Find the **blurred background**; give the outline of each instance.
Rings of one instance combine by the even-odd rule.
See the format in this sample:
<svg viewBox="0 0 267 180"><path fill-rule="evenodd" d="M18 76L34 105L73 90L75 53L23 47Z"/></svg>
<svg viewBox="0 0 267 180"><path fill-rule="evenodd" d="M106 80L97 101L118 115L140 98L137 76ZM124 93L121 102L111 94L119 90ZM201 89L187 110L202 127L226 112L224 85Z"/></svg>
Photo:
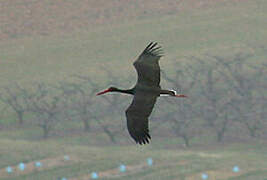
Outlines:
<svg viewBox="0 0 267 180"><path fill-rule="evenodd" d="M191 180L205 179L238 180L267 180L267 174L267 91L267 22L267 1L263 0L134 0L56 0L0 0L0 180L56 180L65 178L73 180L86 179L139 179L168 180L172 179ZM127 132L125 112L133 97L119 94L110 94L96 97L95 93L111 85L130 89L136 82L137 75L132 64L150 41L156 41L163 47L165 56L160 59L162 73L161 86L188 95L187 99L164 97L159 98L150 119L151 144L143 146L136 145ZM126 167L126 172L119 172L118 167L123 163ZM146 158L153 158L153 165L146 165Z"/></svg>

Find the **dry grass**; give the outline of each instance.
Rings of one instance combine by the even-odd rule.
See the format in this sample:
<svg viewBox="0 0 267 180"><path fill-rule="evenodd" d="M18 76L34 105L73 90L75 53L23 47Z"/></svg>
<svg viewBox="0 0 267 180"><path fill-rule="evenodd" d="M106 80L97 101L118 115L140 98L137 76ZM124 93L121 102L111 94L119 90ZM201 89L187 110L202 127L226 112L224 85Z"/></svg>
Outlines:
<svg viewBox="0 0 267 180"><path fill-rule="evenodd" d="M48 36L52 34L62 35L60 34L83 30L92 29L97 25L107 25L120 23L135 19L143 19L151 17L149 16L154 16L158 17L173 14L178 14L182 11L198 8L214 8L214 6L223 6L228 3L238 3L248 1L246 0L200 0L179 0L181 1L171 0L164 1L158 0L149 0L145 1L141 0L134 1L126 0L112 0L108 1L104 0L83 0L75 1L67 0L63 1L45 0L41 1L29 0L16 0L8 1L0 0L0 15L1 19L0 24L0 40L7 40L20 37L29 36Z"/></svg>
<svg viewBox="0 0 267 180"><path fill-rule="evenodd" d="M153 168L153 169L157 168L160 169L167 166L169 167L174 166L185 165L189 163L188 161L183 160L175 163L158 162L157 164L150 167L145 163L143 163L135 165L127 165L126 170L126 172L122 173L119 172L118 168L106 170L107 171L102 171L98 173L99 178L121 178L125 176L129 176L135 174L148 170L148 168ZM73 178L70 178L70 180L86 180L91 179L91 175L90 173L88 174Z"/></svg>
<svg viewBox="0 0 267 180"><path fill-rule="evenodd" d="M0 169L0 178L10 178L12 177L25 175L39 171L43 171L49 169L57 167L64 166L80 161L80 159L75 156L71 156L70 159L71 160L64 160L64 158L62 157L48 158L40 160L37 160L33 162L24 163L26 168L24 169L26 170L22 171L17 167L19 166L9 166L13 169L14 173L10 174L9 175L6 171L6 168ZM41 163L42 163L42 167L36 167L35 164L37 161Z"/></svg>
<svg viewBox="0 0 267 180"><path fill-rule="evenodd" d="M211 180L226 180L230 178L241 176L245 174L249 174L249 173L254 171L256 170L260 170L264 171L267 170L267 168L261 168L263 169L255 168L252 168L248 169L243 169L238 172L234 172L230 169L222 169L206 171L205 173L208 175L208 179ZM186 176L186 180L193 180L200 179L202 173L196 173L198 174L191 175L187 177Z"/></svg>

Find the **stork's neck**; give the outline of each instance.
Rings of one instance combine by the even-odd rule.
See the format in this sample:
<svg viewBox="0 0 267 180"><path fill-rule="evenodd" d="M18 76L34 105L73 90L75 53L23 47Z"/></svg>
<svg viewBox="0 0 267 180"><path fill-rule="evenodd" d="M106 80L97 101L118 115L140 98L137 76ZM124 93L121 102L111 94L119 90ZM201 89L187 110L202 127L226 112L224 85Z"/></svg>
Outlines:
<svg viewBox="0 0 267 180"><path fill-rule="evenodd" d="M114 88L114 92L118 92L126 94L130 94L133 95L134 93L134 89L120 89L116 88L115 90Z"/></svg>

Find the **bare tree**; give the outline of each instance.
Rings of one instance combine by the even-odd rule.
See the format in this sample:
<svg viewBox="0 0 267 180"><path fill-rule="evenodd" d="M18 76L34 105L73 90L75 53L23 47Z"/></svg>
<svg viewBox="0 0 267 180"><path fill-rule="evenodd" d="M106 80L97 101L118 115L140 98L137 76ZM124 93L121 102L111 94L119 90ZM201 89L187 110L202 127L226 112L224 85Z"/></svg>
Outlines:
<svg viewBox="0 0 267 180"><path fill-rule="evenodd" d="M70 83L61 83L59 87L59 89L63 92L63 96L61 97L64 97L65 103L68 103L68 111L70 111L74 112L74 116L76 117L70 116L67 117L73 117L73 119L77 119L77 118L83 122L84 132L89 132L91 128L90 123L93 117L92 114L93 116L92 106L93 106L95 102L94 98L95 94L95 89L91 89L87 88L84 87L84 83L80 84Z"/></svg>
<svg viewBox="0 0 267 180"><path fill-rule="evenodd" d="M258 99L264 97L260 97L258 93L262 86L261 82L264 73L264 69L260 67L258 68L251 69L247 59L251 57L251 55L241 54L236 54L232 60L226 60L225 58L214 56L214 59L218 61L224 68L221 73L225 80L225 83L232 89L233 89L236 95L233 97L233 101L235 101L235 106L232 107L237 111L240 118L236 119L240 122L244 124L247 128L251 137L256 137L258 131L262 129L263 122L261 118L257 118L257 112L259 111L258 104Z"/></svg>
<svg viewBox="0 0 267 180"><path fill-rule="evenodd" d="M8 107L6 104L0 111L0 121L3 117L3 115L6 110ZM0 124L0 130L1 128L1 122Z"/></svg>
<svg viewBox="0 0 267 180"><path fill-rule="evenodd" d="M174 78L170 78L162 71L162 76L171 86L179 89L178 93L185 92L190 97L186 99L179 99L179 100L171 98L167 98L166 101L168 102L164 107L168 106L165 109L171 110L164 115L164 119L167 119L171 123L171 127L176 135L184 140L186 147L189 147L191 139L197 135L201 130L194 127L195 123L199 116L197 105L198 99L196 94L198 94L193 90L196 88L198 80L198 75L200 71L189 64L185 65L179 65L179 70L176 70L176 74Z"/></svg>
<svg viewBox="0 0 267 180"><path fill-rule="evenodd" d="M40 127L43 131L43 138L48 138L49 134L56 124L62 118L60 115L61 110L62 112L62 107L60 103L60 96L56 95L51 95L51 90L49 90L47 86L43 84L38 84L36 89L35 92L31 92L33 93L29 101L29 109L35 116L33 123Z"/></svg>
<svg viewBox="0 0 267 180"><path fill-rule="evenodd" d="M72 104L76 107L77 111L77 115L80 116L83 121L90 121L94 120L95 123L101 128L103 132L107 135L111 142L115 143L117 142L116 137L122 130L122 123L118 122L118 112L120 112L119 107L122 101L122 97L119 95L115 95L101 96L96 98L96 90L100 89L99 85L93 81L90 77L76 75L74 76L82 80L80 85L76 87L79 97L76 96L76 99L74 99ZM113 74L104 68L104 72L108 72L108 81L110 82L114 80L113 84L116 84L117 80ZM84 128L87 125L84 123Z"/></svg>
<svg viewBox="0 0 267 180"><path fill-rule="evenodd" d="M104 100L103 106L104 108L104 112L106 113L102 113L98 115L98 118L96 118L96 121L112 142L115 143L117 142L117 136L126 130L126 126L124 112L128 105L129 104L124 103L126 97L122 95L118 94L114 95L104 96L102 96L102 100ZM119 120L124 120L122 121Z"/></svg>
<svg viewBox="0 0 267 180"><path fill-rule="evenodd" d="M27 111L27 101L28 95L27 91L18 84L17 83L13 85L15 86L13 87L6 87L2 88L2 92L0 94L0 100L4 103L8 105L16 114L18 119L19 124L22 125L24 121L24 116Z"/></svg>
<svg viewBox="0 0 267 180"><path fill-rule="evenodd" d="M117 136L126 130L125 115L125 111L133 97L129 98L127 102L127 98L123 95L119 94L116 94L114 95L101 96L102 101L104 98L104 103L105 113L102 113L102 118L97 118L96 120L105 133L113 143L117 143ZM117 76L107 68L104 66L102 66L102 70L107 74L107 83L108 85L121 86L129 83L131 78L128 75L127 77L121 76ZM124 119L121 123L120 119ZM101 117L101 115L98 116Z"/></svg>
<svg viewBox="0 0 267 180"><path fill-rule="evenodd" d="M201 64L201 79L199 82L201 92L199 98L203 99L202 100L202 106L200 109L201 114L208 127L212 128L216 132L217 136L217 141L219 142L223 141L224 136L227 129L228 129L228 125L233 115L227 114L232 111L227 111L228 107L232 103L232 98L230 89L227 84L225 84L220 71L220 67L218 62L207 59L208 60L199 60Z"/></svg>

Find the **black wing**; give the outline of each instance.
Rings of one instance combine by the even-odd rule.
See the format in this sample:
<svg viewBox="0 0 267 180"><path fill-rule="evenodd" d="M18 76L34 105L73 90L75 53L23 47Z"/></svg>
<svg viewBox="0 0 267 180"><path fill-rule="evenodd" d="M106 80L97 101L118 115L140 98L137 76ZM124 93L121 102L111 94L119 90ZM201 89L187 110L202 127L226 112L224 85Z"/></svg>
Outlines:
<svg viewBox="0 0 267 180"><path fill-rule="evenodd" d="M149 93L141 91L139 91L135 93L133 100L131 104L126 111L127 123L127 127L129 132L131 136L136 142L136 143L143 144L149 143L149 139L151 139L149 132L148 123L148 118L152 111L155 103L158 96L157 94Z"/></svg>
<svg viewBox="0 0 267 180"><path fill-rule="evenodd" d="M149 86L154 86L159 87L160 81L160 71L159 60L162 55L163 51L162 52L161 46L157 46L157 43L155 43L151 42L145 49L134 63L134 65L138 74L138 79L137 83L139 84L143 84Z"/></svg>

